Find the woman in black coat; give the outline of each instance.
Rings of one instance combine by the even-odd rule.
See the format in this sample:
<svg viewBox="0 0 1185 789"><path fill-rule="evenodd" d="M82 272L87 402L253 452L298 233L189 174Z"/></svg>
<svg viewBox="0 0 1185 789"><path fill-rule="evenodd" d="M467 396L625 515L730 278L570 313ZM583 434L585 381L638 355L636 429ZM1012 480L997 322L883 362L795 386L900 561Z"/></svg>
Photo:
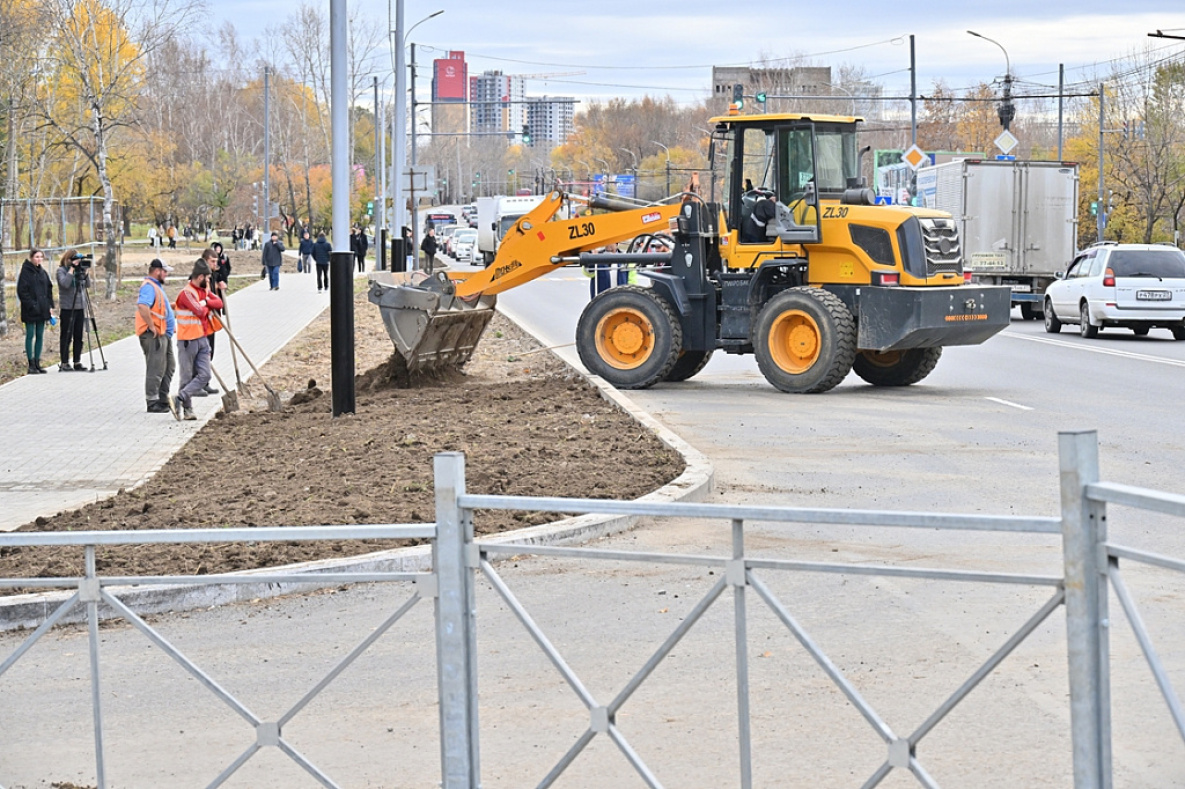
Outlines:
<svg viewBox="0 0 1185 789"><path fill-rule="evenodd" d="M28 372L31 374L48 372L40 364L46 322L53 319L53 287L49 275L43 267L44 255L42 251L34 249L23 265L17 281L17 294L20 305L20 319L25 324L26 332L25 348L28 361Z"/></svg>

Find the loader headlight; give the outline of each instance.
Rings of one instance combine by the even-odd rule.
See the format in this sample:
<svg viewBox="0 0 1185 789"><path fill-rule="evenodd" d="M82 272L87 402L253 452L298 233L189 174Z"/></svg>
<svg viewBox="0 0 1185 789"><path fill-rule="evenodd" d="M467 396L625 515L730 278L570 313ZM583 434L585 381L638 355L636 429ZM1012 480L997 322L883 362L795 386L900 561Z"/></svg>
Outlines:
<svg viewBox="0 0 1185 789"><path fill-rule="evenodd" d="M897 232L898 245L901 252L903 266L906 272L915 277L922 278L927 277L927 267L925 246L922 228L916 217L910 217L898 227Z"/></svg>

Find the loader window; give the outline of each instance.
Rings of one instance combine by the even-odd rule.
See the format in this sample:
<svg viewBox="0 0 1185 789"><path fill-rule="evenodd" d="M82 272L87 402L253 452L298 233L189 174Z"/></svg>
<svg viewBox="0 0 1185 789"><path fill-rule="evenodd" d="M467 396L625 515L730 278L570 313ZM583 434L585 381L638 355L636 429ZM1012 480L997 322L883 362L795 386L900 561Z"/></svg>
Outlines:
<svg viewBox="0 0 1185 789"><path fill-rule="evenodd" d="M811 127L785 129L781 131L780 147L783 153L782 157L784 164L781 169L781 182L777 191L779 200L793 208L794 203L803 199L809 187L815 180L815 154Z"/></svg>
<svg viewBox="0 0 1185 789"><path fill-rule="evenodd" d="M744 132L743 145L742 184L746 185L751 184L753 189L775 190L775 155L774 132L770 130L757 128L746 128Z"/></svg>

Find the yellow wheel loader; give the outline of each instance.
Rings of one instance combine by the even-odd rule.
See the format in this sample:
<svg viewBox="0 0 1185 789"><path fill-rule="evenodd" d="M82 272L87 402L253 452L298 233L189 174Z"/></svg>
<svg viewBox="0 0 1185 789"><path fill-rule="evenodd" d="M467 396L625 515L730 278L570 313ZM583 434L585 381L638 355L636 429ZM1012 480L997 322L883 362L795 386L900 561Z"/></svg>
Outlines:
<svg viewBox="0 0 1185 789"><path fill-rule="evenodd" d="M712 182L706 198L692 190L658 204L637 206L613 199L592 198L587 207L604 212L571 216L581 199L553 191L506 234L491 266L455 282L443 273L399 283L389 275L375 275L368 298L378 305L397 349L411 371L466 362L490 317L497 294L565 265L636 264L649 286L623 285L601 293L586 306L577 324L576 347L585 367L622 389L686 380L700 371L714 352L755 355L762 374L780 391L800 393L823 392L835 387L852 371L874 386L904 386L920 381L933 370L944 346L980 344L1009 324L1010 294L1008 287L974 285L964 273L957 229L949 214L917 208L879 205L861 179L855 117L784 114L717 117L711 141ZM605 245L665 231L675 240L669 252L594 253Z"/></svg>

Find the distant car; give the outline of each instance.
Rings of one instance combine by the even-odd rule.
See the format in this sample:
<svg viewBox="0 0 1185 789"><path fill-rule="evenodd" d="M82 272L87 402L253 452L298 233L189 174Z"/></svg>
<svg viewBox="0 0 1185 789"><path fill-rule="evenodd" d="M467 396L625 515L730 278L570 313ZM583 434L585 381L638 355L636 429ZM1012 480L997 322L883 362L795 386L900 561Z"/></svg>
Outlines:
<svg viewBox="0 0 1185 789"><path fill-rule="evenodd" d="M473 263L475 255L477 237L477 230L468 228L463 228L456 231L451 237L452 245L452 257L459 262Z"/></svg>
<svg viewBox="0 0 1185 789"><path fill-rule="evenodd" d="M436 235L438 245L445 254L451 256L451 236L459 229L459 225L453 224L441 225L436 226Z"/></svg>
<svg viewBox="0 0 1185 789"><path fill-rule="evenodd" d="M1063 324L1077 324L1082 337L1094 338L1102 328L1118 327L1129 329L1139 336L1144 336L1154 327L1169 328L1175 340L1185 340L1185 253L1170 245L1122 244L1104 243L1089 247L1076 255L1066 272L1046 289L1043 304L1046 332L1058 334Z"/></svg>

